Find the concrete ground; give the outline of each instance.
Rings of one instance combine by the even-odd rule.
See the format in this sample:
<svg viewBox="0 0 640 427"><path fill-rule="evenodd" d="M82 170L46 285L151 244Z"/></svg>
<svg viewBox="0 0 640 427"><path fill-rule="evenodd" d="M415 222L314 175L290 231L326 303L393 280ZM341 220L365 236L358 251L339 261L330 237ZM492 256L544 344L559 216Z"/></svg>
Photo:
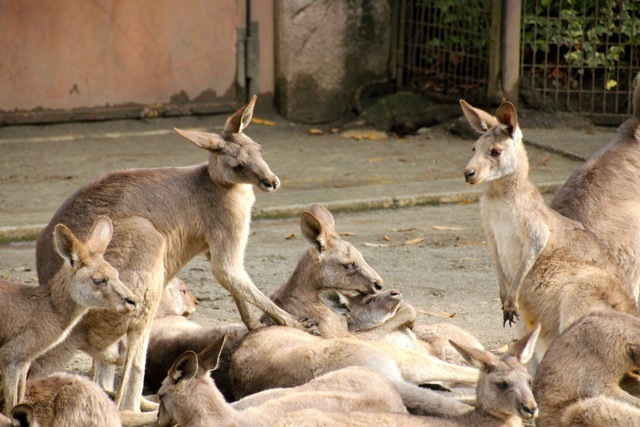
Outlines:
<svg viewBox="0 0 640 427"><path fill-rule="evenodd" d="M256 111L254 118L272 120L274 125L253 123L245 132L263 145L263 155L282 182L281 190L269 194L258 191L245 265L258 287L268 294L286 281L307 244L300 237L297 216L312 203L322 203L334 212L338 231L349 234L343 238L352 242L385 280L387 288L398 288L419 311L419 322L453 322L470 331L490 349L502 347L512 336L512 330L503 327L496 279L480 225L477 199L483 188L466 185L461 173L471 154L472 141L450 134L445 126L436 127L406 138L356 139L342 135L346 129L318 128L290 123L273 113ZM0 128L0 242L0 279L35 284L34 239L62 202L78 187L110 170L122 168L186 165L207 160L206 153L177 136L172 127L221 131L226 116L209 116ZM575 127L562 122L560 127L522 129L528 145L532 178L548 195L561 185L582 160L609 140L615 128ZM227 293L214 281L203 256L197 257L178 275L189 283L200 302L194 319L206 323L231 322L240 319ZM377 137L369 131L356 130L354 137Z"/></svg>

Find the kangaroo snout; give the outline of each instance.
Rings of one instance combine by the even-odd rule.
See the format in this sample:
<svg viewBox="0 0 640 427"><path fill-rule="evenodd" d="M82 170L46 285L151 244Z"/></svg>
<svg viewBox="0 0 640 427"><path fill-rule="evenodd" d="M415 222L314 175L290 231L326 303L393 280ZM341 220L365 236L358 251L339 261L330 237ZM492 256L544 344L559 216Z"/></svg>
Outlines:
<svg viewBox="0 0 640 427"><path fill-rule="evenodd" d="M468 184L469 183L473 184L472 179L475 175L476 172L475 169L465 169L464 174L465 180Z"/></svg>
<svg viewBox="0 0 640 427"><path fill-rule="evenodd" d="M260 188L263 190L268 192L277 190L278 189L280 185L280 181L278 177L274 175L271 179L266 178L261 180L260 183Z"/></svg>
<svg viewBox="0 0 640 427"><path fill-rule="evenodd" d="M536 403L531 403L533 404L524 404L522 405L520 410L521 416L523 419L532 419L538 416L538 408Z"/></svg>

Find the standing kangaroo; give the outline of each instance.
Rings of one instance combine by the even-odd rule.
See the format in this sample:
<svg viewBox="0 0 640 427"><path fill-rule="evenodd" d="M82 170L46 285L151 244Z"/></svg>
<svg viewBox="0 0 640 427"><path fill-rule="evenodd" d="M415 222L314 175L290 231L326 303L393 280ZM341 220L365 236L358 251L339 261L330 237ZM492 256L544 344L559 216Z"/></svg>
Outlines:
<svg viewBox="0 0 640 427"><path fill-rule="evenodd" d="M593 155L573 173L556 194L551 203L551 207L566 217L577 220L593 231L609 249L626 274L633 293L637 300L640 283L640 79L637 80L633 96L633 115L621 125L613 139Z"/></svg>
<svg viewBox="0 0 640 427"><path fill-rule="evenodd" d="M171 426L177 423L186 426L267 426L277 417L292 411L308 408L313 408L344 413L356 410L387 411L406 413L406 409L393 385L381 375L370 369L354 367L330 373L295 388L271 390L253 395L232 404L227 403L209 375L209 370L216 369L220 352L225 340L224 336L212 343L198 354L188 351L178 358L170 369L158 393L161 402L158 415L158 425L163 426Z"/></svg>
<svg viewBox="0 0 640 427"><path fill-rule="evenodd" d="M640 318L612 310L594 312L575 323L556 339L547 352L536 373L533 390L540 409L540 425L549 426L559 426L563 417L578 417L587 407L581 400L597 397L604 398L593 403L598 404L599 410L591 409L592 414L599 412L601 417L605 419L609 411L617 412L616 403L632 406L636 413L640 413L640 398L630 394L620 386L621 380L629 371L640 369ZM615 401L610 405L606 404L611 400Z"/></svg>
<svg viewBox="0 0 640 427"><path fill-rule="evenodd" d="M637 309L634 298L623 273L594 234L576 221L565 218L547 206L542 196L529 177L529 164L514 106L506 101L499 107L494 117L461 101L462 110L472 127L483 134L474 145L474 154L463 171L466 181L474 185L486 182L487 186L481 198L481 213L483 225L497 272L504 323L512 324L519 315L523 316L525 329L531 330L536 323L541 323L542 327L536 351L536 362L540 361L542 356L553 340L571 324L594 309L609 308L635 313Z"/></svg>
<svg viewBox="0 0 640 427"><path fill-rule="evenodd" d="M281 182L262 158L259 145L242 132L251 121L256 96L228 119L221 135L175 129L178 134L210 153L209 161L195 166L123 170L109 173L79 189L63 203L37 241L36 252L37 272L43 283L49 282L63 265L55 254L50 232L54 223L65 223L84 237L92 220L98 215L109 215L114 223L114 237L105 256L120 272L122 279L141 300L141 310L123 319L108 311L91 311L75 329L60 351L50 357L59 360L81 349L99 360L97 377L113 377L113 369L100 360L103 351L126 333L127 353L116 401L120 410L140 410L145 360L150 326L164 286L193 257L204 252L210 260L212 272L219 283L230 292L247 327L253 330L261 325L248 306L253 304L273 318L278 324L298 326L297 322L260 292L251 280L243 265L249 230L251 208L254 201L253 185L267 192L276 190ZM101 385L110 388L109 381L103 380Z"/></svg>
<svg viewBox="0 0 640 427"><path fill-rule="evenodd" d="M64 224L57 224L51 232L55 253L63 263L50 281L39 286L14 285L6 283L0 286L0 311L4 319L0 322L0 371L3 383L6 413L23 398L27 374L31 361L60 343L87 312L91 308L112 310L120 316L133 311L138 304L137 297L120 281L118 271L102 257L112 237L112 222L107 218L99 215L87 234L85 242L80 241Z"/></svg>

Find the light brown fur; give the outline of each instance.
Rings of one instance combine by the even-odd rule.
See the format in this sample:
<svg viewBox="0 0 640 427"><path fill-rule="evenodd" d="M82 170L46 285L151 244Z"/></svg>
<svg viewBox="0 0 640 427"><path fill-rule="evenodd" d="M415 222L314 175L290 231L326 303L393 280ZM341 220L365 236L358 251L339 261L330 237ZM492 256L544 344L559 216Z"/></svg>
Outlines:
<svg viewBox="0 0 640 427"><path fill-rule="evenodd" d="M169 426L175 423L187 426L208 426L212 425L227 426L269 426L272 420L285 413L308 408L312 408L343 413L355 410L388 411L406 413L406 409L392 384L374 371L363 368L352 368L330 373L301 386L289 389L272 390L256 395L251 396L232 405L226 402L209 375L208 371L215 368L219 354L224 342L223 338L212 344L197 355L193 352L187 352L177 359L172 367L159 392L161 401L158 419L159 426Z"/></svg>
<svg viewBox="0 0 640 427"><path fill-rule="evenodd" d="M176 130L181 136L211 153L209 161L198 166L124 170L110 173L80 189L63 203L38 240L36 248L37 271L43 282L48 282L60 268L60 262L54 257L50 234L52 224L59 222L71 225L82 237L95 215L108 214L114 222L114 238L105 256L119 270L123 280L143 301L141 311L125 319L114 318L113 313L106 311L91 311L75 329L58 354L51 357L55 360L67 359L79 348L99 361L98 369L108 369L102 353L126 333L127 354L117 400L120 409L139 410L149 331L163 287L193 257L204 252L210 260L213 274L221 285L231 293L245 323L251 329L261 326L248 306L254 304L280 324L299 326L286 312L279 308L256 288L243 266L245 249L248 238L251 208L255 198L252 185L269 192L278 188L280 182L260 155L260 146L242 132L251 120L256 97L230 117L220 135L200 132Z"/></svg>
<svg viewBox="0 0 640 427"><path fill-rule="evenodd" d="M515 108L509 103L502 103L494 117L461 101L464 114L474 128L483 133L474 146L475 153L465 168L465 179L472 184L488 183L481 200L482 220L497 273L504 321L512 324L519 315L525 328L530 331L537 322L543 324L536 354L537 363L552 341L571 324L594 309L609 307L633 313L638 311L624 274L595 235L578 222L566 218L549 208L528 175L529 167Z"/></svg>
<svg viewBox="0 0 640 427"><path fill-rule="evenodd" d="M626 274L631 291L637 299L640 282L640 79L637 79L633 97L633 115L621 125L612 140L605 146L594 154L572 174L555 196L551 203L551 207L566 217L579 221L596 234L608 248Z"/></svg>
<svg viewBox="0 0 640 427"><path fill-rule="evenodd" d="M558 426L566 408L582 399L603 396L635 407L640 410L640 399L626 392L619 385L622 379L630 370L640 368L640 319L628 314L610 310L601 312L594 312L578 321L557 338L545 355L536 375L534 385L534 394L540 408L540 426Z"/></svg>
<svg viewBox="0 0 640 427"><path fill-rule="evenodd" d="M602 396L591 398L579 401L569 407L564 411L560 422L560 426L565 427L591 427L595 426L620 427L636 427L640 421L640 408L626 404L622 402Z"/></svg>
<svg viewBox="0 0 640 427"><path fill-rule="evenodd" d="M74 326L91 308L112 309L117 316L134 310L139 301L120 280L117 270L102 257L112 237L112 223L107 217L98 217L89 231L85 242L80 241L65 225L59 224L51 231L56 253L62 264L56 275L47 283L36 287L7 284L0 285L0 311L4 319L0 322L0 371L2 375L6 414L17 402L22 400L27 374L31 361L61 342Z"/></svg>

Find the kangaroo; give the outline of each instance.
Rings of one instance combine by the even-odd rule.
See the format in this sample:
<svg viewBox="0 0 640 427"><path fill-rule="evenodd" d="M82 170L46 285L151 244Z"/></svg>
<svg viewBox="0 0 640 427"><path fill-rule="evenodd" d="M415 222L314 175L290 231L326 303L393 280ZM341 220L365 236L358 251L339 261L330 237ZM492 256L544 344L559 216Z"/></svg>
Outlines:
<svg viewBox="0 0 640 427"><path fill-rule="evenodd" d="M602 396L598 396L588 399L580 400L569 407L563 412L559 425L563 427L581 427L604 426L632 427L637 425L640 418L640 408L626 404L620 401Z"/></svg>
<svg viewBox="0 0 640 427"><path fill-rule="evenodd" d="M632 116L619 127L616 134L610 142L594 154L574 172L556 194L549 205L564 216L577 220L595 233L606 245L626 274L633 294L637 300L640 280L640 79L638 79L634 90Z"/></svg>
<svg viewBox="0 0 640 427"><path fill-rule="evenodd" d="M194 426L208 426L212 425L229 426L269 426L271 420L288 412L306 408L313 408L344 413L355 410L390 411L406 413L406 409L392 384L374 371L364 368L351 368L329 373L306 384L291 389L270 390L247 398L232 404L227 403L207 372L216 368L218 358L225 341L224 335L199 353L188 351L178 358L169 371L158 393L161 402L158 417L158 426L170 426L176 424Z"/></svg>
<svg viewBox="0 0 640 427"><path fill-rule="evenodd" d="M3 320L0 324L0 371L2 375L6 414L17 403L22 400L27 374L31 361L60 343L90 308L114 310L117 314L123 315L134 311L138 305L138 298L120 281L118 271L102 257L112 237L112 224L108 217L98 216L89 231L85 242L80 241L68 227L62 224L56 225L51 235L57 255L64 263L50 282L34 287L4 283L0 288L0 311L3 315Z"/></svg>
<svg viewBox="0 0 640 427"><path fill-rule="evenodd" d="M480 368L481 374L476 387L476 409L460 416L446 418L422 417L391 413L373 413L351 412L347 414L332 413L310 409L289 414L274 421L272 426L341 425L358 426L387 425L447 427L464 426L493 427L518 427L523 426L522 420L532 420L538 415L538 408L530 388L531 378L524 366L534 353L534 347L539 331L539 327L515 343L506 354L499 358L487 351L465 346L451 341L452 346L458 350L467 360Z"/></svg>
<svg viewBox="0 0 640 427"><path fill-rule="evenodd" d="M155 316L156 319L173 315L188 317L195 312L197 304L197 299L187 288L187 284L182 280L176 277L174 277L168 282L163 291Z"/></svg>
<svg viewBox="0 0 640 427"><path fill-rule="evenodd" d="M346 319L348 328L356 337L367 340L386 342L404 348L423 351L433 356L445 361L458 364L466 364L459 352L449 343L450 339L464 345L484 350L483 346L472 335L455 325L443 323L415 325L416 311L414 307L404 302L402 294L396 289L372 295L360 295L350 296L333 290L325 291L321 294L322 300L333 310L344 315Z"/></svg>
<svg viewBox="0 0 640 427"><path fill-rule="evenodd" d="M94 217L104 213L112 218L115 228L114 237L105 256L120 272L123 279L143 301L137 315L116 319L110 311L91 311L72 333L70 339L63 349L67 356L79 348L99 359L103 351L126 333L127 353L122 378L117 394L118 407L122 410L139 410L149 332L163 287L193 257L204 252L210 261L213 275L222 286L230 292L244 322L250 330L262 326L248 306L253 304L280 324L299 327L298 322L259 291L245 270L243 264L249 229L251 209L255 199L253 185L266 192L275 191L281 183L262 157L259 145L243 133L252 117L256 96L228 119L221 135L176 129L177 133L197 146L210 152L209 161L195 166L122 170L109 173L81 188L63 203L38 239L36 247L36 263L38 275L47 284L60 268L61 262L55 257L50 232L54 223L63 223L73 227L82 237ZM109 370L104 361L99 360L97 369ZM103 385L108 388L113 385L104 381Z"/></svg>
<svg viewBox="0 0 640 427"><path fill-rule="evenodd" d="M474 145L474 154L463 171L466 181L473 185L487 182L487 187L481 198L481 212L483 225L496 269L503 308L503 324L512 324L522 314L526 330L531 330L536 323L542 324L533 371L552 341L571 324L594 309L609 307L633 313L637 312L635 301L624 275L595 235L578 222L566 218L549 208L528 175L528 160L514 106L506 101L499 107L495 117L472 107L461 99L462 109L471 126L483 134Z"/></svg>
<svg viewBox="0 0 640 427"><path fill-rule="evenodd" d="M272 294L271 299L280 307L290 313L295 319L307 318L317 322L317 328L321 336L330 338L350 335L344 324L344 318L327 307L319 296L319 292L326 289L349 290L365 294L374 293L382 289L384 282L380 277L368 264L357 249L348 242L342 240L337 232L332 214L323 205L313 204L310 209L302 212L300 218L301 233L310 246L308 250L300 259L295 270L285 285Z"/></svg>
<svg viewBox="0 0 640 427"><path fill-rule="evenodd" d="M640 319L636 316L612 310L594 312L582 318L559 336L546 353L535 376L533 391L540 408L540 425L551 426L561 425L561 419L566 408L584 399L600 396L633 406L640 411L640 398L631 395L620 387L621 379L631 370L640 368ZM573 408L574 414L579 413L578 408Z"/></svg>

